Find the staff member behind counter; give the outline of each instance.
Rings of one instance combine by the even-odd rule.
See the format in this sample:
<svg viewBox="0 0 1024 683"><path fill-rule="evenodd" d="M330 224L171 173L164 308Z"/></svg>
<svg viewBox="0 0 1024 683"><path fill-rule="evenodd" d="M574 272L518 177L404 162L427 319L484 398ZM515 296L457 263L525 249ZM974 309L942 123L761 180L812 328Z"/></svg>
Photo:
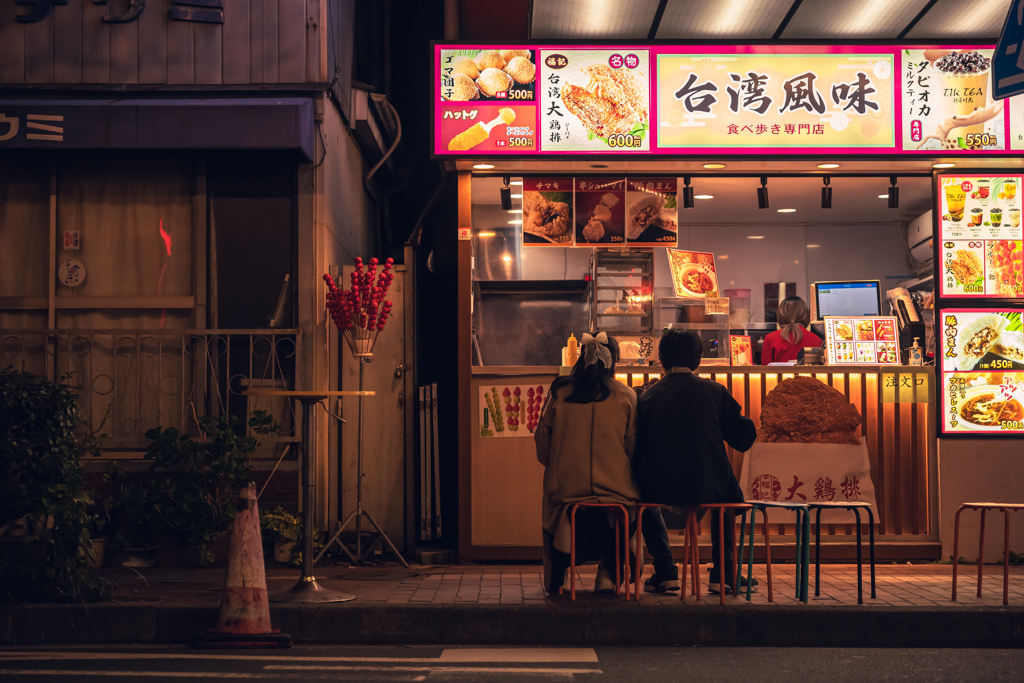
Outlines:
<svg viewBox="0 0 1024 683"><path fill-rule="evenodd" d="M761 365L776 362L796 361L802 348L816 348L821 346L822 340L804 327L809 323L809 310L807 305L800 297L788 297L780 303L777 314L779 330L768 335L764 339L761 354Z"/></svg>

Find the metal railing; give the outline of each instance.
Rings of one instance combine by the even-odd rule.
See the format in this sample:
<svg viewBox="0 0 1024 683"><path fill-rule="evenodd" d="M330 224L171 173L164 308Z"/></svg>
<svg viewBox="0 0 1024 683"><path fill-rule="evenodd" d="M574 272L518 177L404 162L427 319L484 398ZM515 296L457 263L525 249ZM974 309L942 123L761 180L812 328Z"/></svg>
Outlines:
<svg viewBox="0 0 1024 683"><path fill-rule="evenodd" d="M203 330L0 330L0 366L47 376L81 387L79 401L91 430L101 435L102 446L113 449L138 449L146 446L145 432L154 426L173 427L196 436L199 416L236 415L243 425L254 410L267 410L282 426L274 441L297 441L296 416L291 401L281 397L248 397L244 392L251 388L294 390L301 356L301 333L295 329Z"/></svg>

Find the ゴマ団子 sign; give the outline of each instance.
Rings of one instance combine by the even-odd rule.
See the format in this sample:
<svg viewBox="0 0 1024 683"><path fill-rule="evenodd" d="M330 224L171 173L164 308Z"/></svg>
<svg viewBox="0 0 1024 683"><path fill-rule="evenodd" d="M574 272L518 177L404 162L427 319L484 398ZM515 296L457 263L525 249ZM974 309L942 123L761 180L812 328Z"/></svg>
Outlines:
<svg viewBox="0 0 1024 683"><path fill-rule="evenodd" d="M601 154L860 154L890 154L997 155L1020 146L1024 131L1011 130L1009 110L1020 111L1019 103L993 100L991 89L992 46L680 46L436 45L435 50L435 155L474 155Z"/></svg>

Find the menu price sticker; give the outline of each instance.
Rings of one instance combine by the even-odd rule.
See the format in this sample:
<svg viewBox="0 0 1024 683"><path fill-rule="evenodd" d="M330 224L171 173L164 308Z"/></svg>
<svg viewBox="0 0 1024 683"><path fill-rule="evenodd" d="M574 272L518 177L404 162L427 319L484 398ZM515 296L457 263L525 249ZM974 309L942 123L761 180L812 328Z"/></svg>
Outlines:
<svg viewBox="0 0 1024 683"><path fill-rule="evenodd" d="M731 363L734 366L749 366L753 365L753 354L751 337L748 335L729 335Z"/></svg>
<svg viewBox="0 0 1024 683"><path fill-rule="evenodd" d="M540 147L543 152L645 152L650 150L650 62L648 50L623 47L610 50L544 49L540 51L542 67L539 80L541 123Z"/></svg>
<svg viewBox="0 0 1024 683"><path fill-rule="evenodd" d="M1002 151L1006 149L1006 131L1003 101L993 100L991 91L991 61L994 50L990 47L962 48L938 48L903 50L901 58L902 147L905 151L938 152L947 154Z"/></svg>
<svg viewBox="0 0 1024 683"><path fill-rule="evenodd" d="M827 317L825 321L826 331L826 352L827 362L831 365L855 364L886 365L896 365L900 363L896 332L896 317L847 317L837 318Z"/></svg>
<svg viewBox="0 0 1024 683"><path fill-rule="evenodd" d="M523 245L531 247L545 246L570 247L574 245L573 200L573 179L564 177L526 177L523 181Z"/></svg>
<svg viewBox="0 0 1024 683"><path fill-rule="evenodd" d="M729 298L725 297L716 297L714 298L706 298L704 301L705 315L729 315Z"/></svg>

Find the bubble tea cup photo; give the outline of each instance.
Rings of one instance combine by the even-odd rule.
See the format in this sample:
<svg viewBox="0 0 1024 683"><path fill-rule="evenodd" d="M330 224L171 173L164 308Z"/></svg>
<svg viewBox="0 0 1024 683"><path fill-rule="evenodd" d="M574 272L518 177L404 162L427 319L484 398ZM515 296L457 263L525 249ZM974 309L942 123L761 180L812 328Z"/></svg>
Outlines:
<svg viewBox="0 0 1024 683"><path fill-rule="evenodd" d="M963 220L966 193L960 185L956 184L951 184L944 187L949 217L952 221L959 222Z"/></svg>
<svg viewBox="0 0 1024 683"><path fill-rule="evenodd" d="M990 221L992 226L997 227L1001 226L1002 218L1002 208L994 208L990 210Z"/></svg>

